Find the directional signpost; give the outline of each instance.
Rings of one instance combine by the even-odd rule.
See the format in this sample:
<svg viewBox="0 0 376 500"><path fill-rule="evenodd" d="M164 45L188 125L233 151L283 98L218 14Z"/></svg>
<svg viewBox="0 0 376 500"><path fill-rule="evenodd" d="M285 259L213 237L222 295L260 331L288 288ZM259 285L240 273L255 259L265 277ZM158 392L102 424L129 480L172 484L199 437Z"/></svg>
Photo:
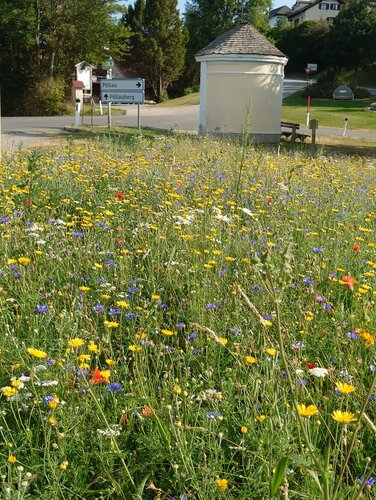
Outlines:
<svg viewBox="0 0 376 500"><path fill-rule="evenodd" d="M138 108L138 129L140 129L140 104L144 104L145 90L145 80L141 78L134 78L132 79L104 79L100 81L100 98L102 103L108 103L110 109L111 104L137 104Z"/></svg>
<svg viewBox="0 0 376 500"><path fill-rule="evenodd" d="M106 103L110 102L113 104L144 104L145 88L145 80L140 78L135 78L133 79L104 79L100 81L101 102Z"/></svg>

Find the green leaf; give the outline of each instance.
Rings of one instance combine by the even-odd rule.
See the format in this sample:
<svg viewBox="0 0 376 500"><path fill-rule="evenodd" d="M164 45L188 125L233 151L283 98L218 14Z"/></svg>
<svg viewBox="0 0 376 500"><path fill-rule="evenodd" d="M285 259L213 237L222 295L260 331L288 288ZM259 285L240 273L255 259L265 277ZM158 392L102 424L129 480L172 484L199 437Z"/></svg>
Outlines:
<svg viewBox="0 0 376 500"><path fill-rule="evenodd" d="M275 469L270 485L270 497L273 497L277 492L283 481L288 461L288 457L282 457L279 461Z"/></svg>

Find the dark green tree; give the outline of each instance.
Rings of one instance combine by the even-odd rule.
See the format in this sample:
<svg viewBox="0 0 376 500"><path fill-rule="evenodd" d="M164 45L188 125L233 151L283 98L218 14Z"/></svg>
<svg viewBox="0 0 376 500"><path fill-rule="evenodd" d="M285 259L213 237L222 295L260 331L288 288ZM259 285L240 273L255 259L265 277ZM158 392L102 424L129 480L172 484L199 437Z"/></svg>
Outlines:
<svg viewBox="0 0 376 500"><path fill-rule="evenodd" d="M187 61L186 65L187 69L184 78L186 85L189 85L198 83L199 73L199 67L194 58L195 53L207 45L218 36L224 33L242 22L248 22L262 32L266 32L268 25L268 14L271 7L271 0L191 0L187 2L185 16L185 25L189 33L189 40L187 48Z"/></svg>
<svg viewBox="0 0 376 500"><path fill-rule="evenodd" d="M22 107L24 95L33 95L33 85L39 83L43 84L46 78L56 78L68 84L74 75L74 64L83 59L96 64L104 59L106 50L126 45L126 33L120 31L114 14L117 8L115 0L44 0L0 0L0 84L3 90L4 109L12 100Z"/></svg>
<svg viewBox="0 0 376 500"><path fill-rule="evenodd" d="M351 2L347 2L334 20L328 41L327 54L329 59L328 64L336 69L349 69L354 71L354 81L353 83L356 89L358 71L363 68L376 61L376 10L373 2L366 0L352 0Z"/></svg>
<svg viewBox="0 0 376 500"><path fill-rule="evenodd" d="M130 28L132 34L130 40L131 50L124 64L137 70L140 76L146 79L146 85L152 88L156 99L160 101L164 99L168 87L173 81L178 79L184 69L185 51L187 37L177 9L177 0L136 0L134 6L129 8L124 20L125 25Z"/></svg>
<svg viewBox="0 0 376 500"><path fill-rule="evenodd" d="M320 72L325 68L326 60L325 49L330 28L327 22L323 21L316 22L314 21L307 21L294 26L283 24L279 24L271 30L270 35L274 40L277 46L289 59L286 69L287 72L298 72L303 73L308 63L316 63Z"/></svg>

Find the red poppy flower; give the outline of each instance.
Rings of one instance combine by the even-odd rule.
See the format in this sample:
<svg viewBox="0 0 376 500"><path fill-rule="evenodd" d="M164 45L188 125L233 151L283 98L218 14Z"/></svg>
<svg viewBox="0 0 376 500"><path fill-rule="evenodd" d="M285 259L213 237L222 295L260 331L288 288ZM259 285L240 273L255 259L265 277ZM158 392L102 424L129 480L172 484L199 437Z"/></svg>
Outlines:
<svg viewBox="0 0 376 500"><path fill-rule="evenodd" d="M305 366L307 367L305 368L312 369L316 367L316 365L310 362L307 362Z"/></svg>
<svg viewBox="0 0 376 500"><path fill-rule="evenodd" d="M94 384L99 384L104 382L108 383L109 381L110 380L102 375L100 370L99 370L97 366L95 370L90 372L89 374L92 378L91 377L91 382Z"/></svg>
<svg viewBox="0 0 376 500"><path fill-rule="evenodd" d="M356 244L354 244L352 248L352 250L357 252L358 251L360 250L360 245Z"/></svg>
<svg viewBox="0 0 376 500"><path fill-rule="evenodd" d="M354 286L356 282L355 278L354 278L350 276L345 276L341 278L341 282L348 288L352 291L354 290Z"/></svg>
<svg viewBox="0 0 376 500"><path fill-rule="evenodd" d="M124 194L120 193L116 193L115 196L115 198L120 199L124 199Z"/></svg>
<svg viewBox="0 0 376 500"><path fill-rule="evenodd" d="M272 200L272 198L268 196L268 197L265 198L265 202L268 204L270 204Z"/></svg>

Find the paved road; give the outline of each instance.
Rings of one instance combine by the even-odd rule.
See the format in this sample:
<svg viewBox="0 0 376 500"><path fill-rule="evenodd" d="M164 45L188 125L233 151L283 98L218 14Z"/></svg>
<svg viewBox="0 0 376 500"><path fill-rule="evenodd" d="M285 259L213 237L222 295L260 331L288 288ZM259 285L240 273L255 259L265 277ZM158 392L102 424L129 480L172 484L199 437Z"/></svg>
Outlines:
<svg viewBox="0 0 376 500"><path fill-rule="evenodd" d="M31 146L46 146L54 144L66 135L64 127L74 125L74 117L70 116L61 117L6 117L2 119L2 151L13 150L19 148L24 149ZM151 105L142 105L140 109L140 119L141 127L144 126L169 130L198 131L199 113L199 106L158 107ZM138 120L137 113L137 105L124 106L127 111L127 115L112 115L112 122L114 126L122 126L137 127ZM306 84L305 80L299 80L285 79L284 86L284 96L291 94ZM351 122L345 136L361 138L376 139L376 132L355 131L351 129ZM320 128L317 135L332 135L342 137L343 129ZM94 116L93 125L108 125L107 116ZM84 125L90 125L90 117L84 117ZM305 132L305 127L302 127L302 132Z"/></svg>

